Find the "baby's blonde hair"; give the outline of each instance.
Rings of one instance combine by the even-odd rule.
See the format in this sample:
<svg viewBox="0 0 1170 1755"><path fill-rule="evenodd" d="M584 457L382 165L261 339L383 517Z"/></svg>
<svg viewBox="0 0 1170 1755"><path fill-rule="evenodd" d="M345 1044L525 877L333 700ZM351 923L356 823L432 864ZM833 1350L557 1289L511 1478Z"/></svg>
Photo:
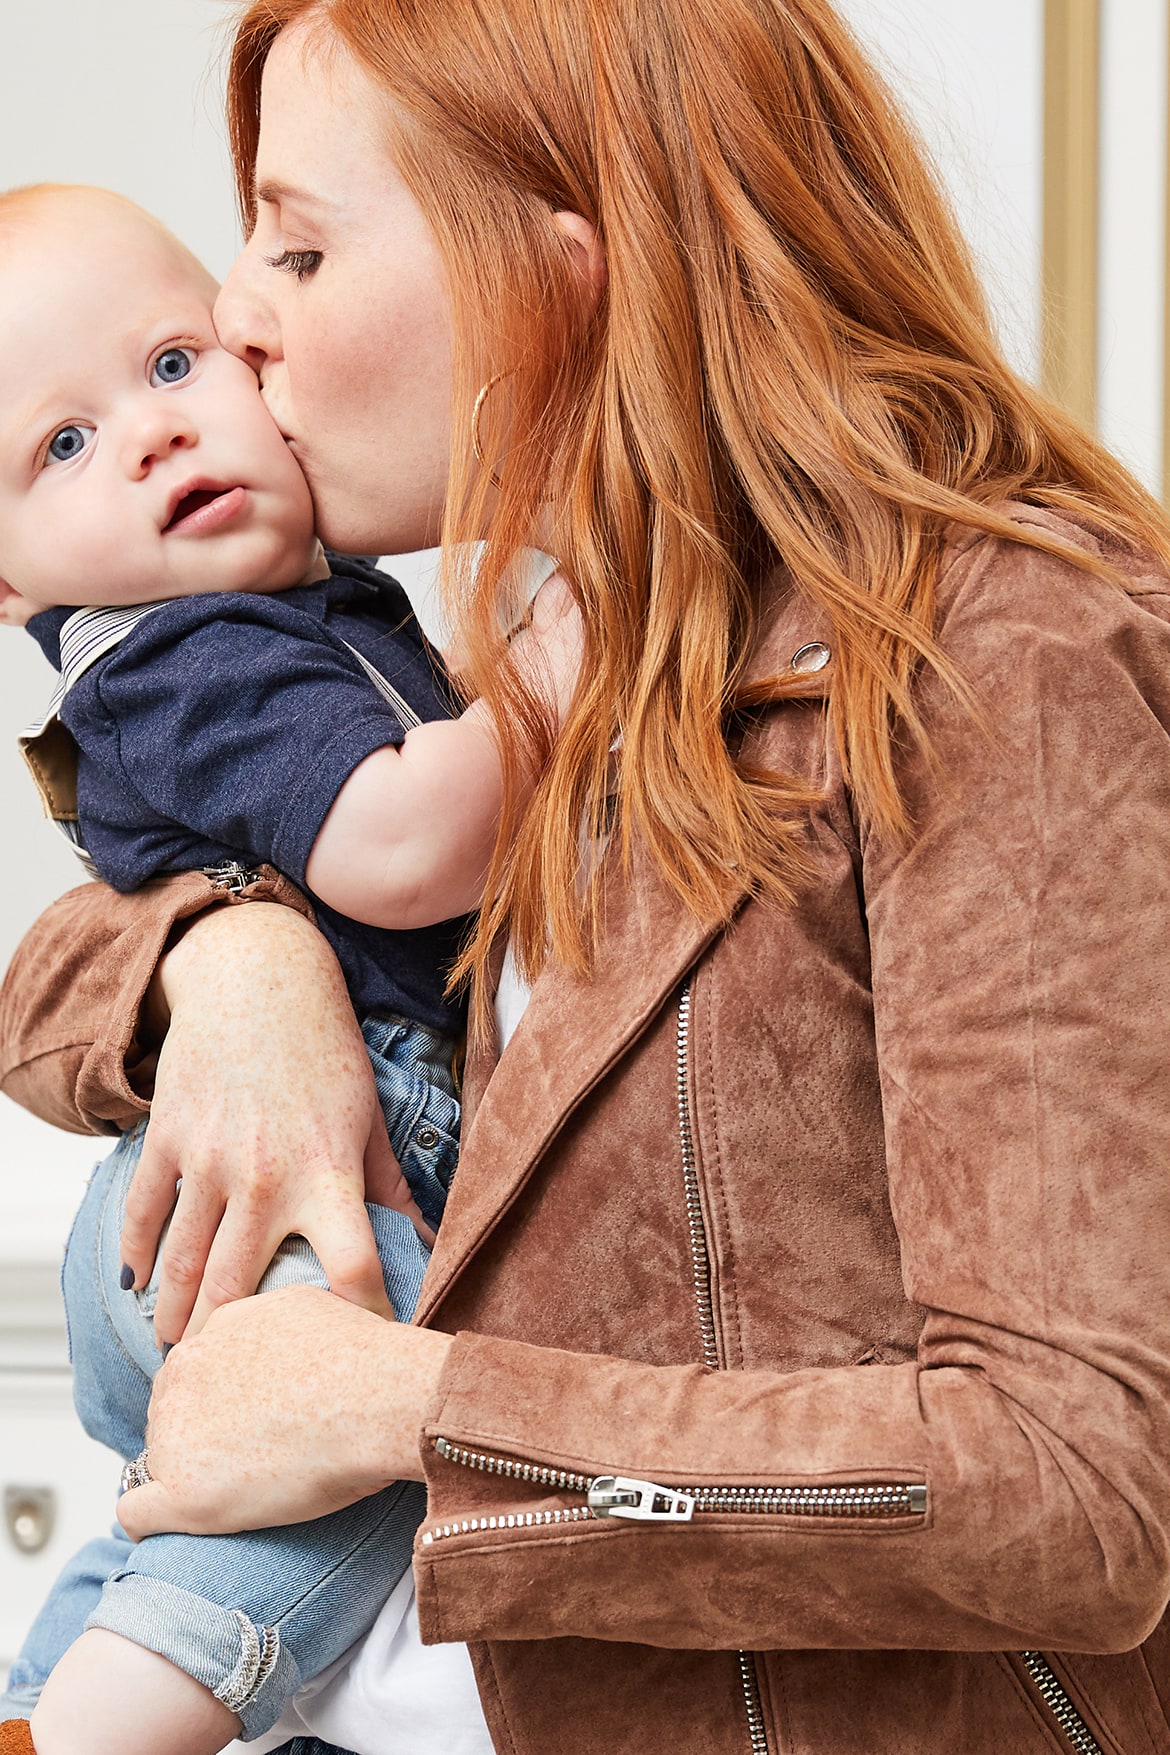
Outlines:
<svg viewBox="0 0 1170 1755"><path fill-rule="evenodd" d="M120 192L97 186L45 182L19 186L0 192L0 271L3 267L2 238L21 229L23 223L32 224L63 203L91 202L95 204L108 203L152 230L167 247L212 280L210 273L194 254L160 219Z"/></svg>

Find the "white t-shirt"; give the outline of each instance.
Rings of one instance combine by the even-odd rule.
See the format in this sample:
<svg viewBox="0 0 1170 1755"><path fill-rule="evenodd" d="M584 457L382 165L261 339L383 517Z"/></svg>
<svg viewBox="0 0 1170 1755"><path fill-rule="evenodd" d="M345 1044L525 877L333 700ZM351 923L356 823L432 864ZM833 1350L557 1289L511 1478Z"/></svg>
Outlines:
<svg viewBox="0 0 1170 1755"><path fill-rule="evenodd" d="M408 1571L387 1600L371 1630L328 1669L298 1692L270 1733L247 1743L232 1743L229 1748L240 1755L263 1755L295 1737L313 1736L357 1755L493 1755L493 1747L482 1712L467 1649L463 1644L424 1646L420 1640L412 1577Z"/></svg>
<svg viewBox="0 0 1170 1755"><path fill-rule="evenodd" d="M420 1637L412 1576L407 1573L388 1599L370 1631L329 1668L298 1692L272 1731L246 1744L235 1742L228 1747L239 1755L266 1755L294 1737L311 1735L357 1755L493 1755L493 1747L482 1712L467 1649L463 1644L424 1646ZM519 975L509 946L494 1002L501 1054L525 1011L531 990Z"/></svg>

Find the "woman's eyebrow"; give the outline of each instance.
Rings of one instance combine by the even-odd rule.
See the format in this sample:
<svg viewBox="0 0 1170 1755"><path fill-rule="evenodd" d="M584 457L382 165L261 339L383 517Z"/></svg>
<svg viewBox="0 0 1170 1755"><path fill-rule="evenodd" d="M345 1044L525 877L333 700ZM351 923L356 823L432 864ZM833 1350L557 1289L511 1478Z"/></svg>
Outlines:
<svg viewBox="0 0 1170 1755"><path fill-rule="evenodd" d="M277 205L284 202L315 207L320 205L319 199L307 191L273 179L266 179L257 185L256 192L257 201Z"/></svg>

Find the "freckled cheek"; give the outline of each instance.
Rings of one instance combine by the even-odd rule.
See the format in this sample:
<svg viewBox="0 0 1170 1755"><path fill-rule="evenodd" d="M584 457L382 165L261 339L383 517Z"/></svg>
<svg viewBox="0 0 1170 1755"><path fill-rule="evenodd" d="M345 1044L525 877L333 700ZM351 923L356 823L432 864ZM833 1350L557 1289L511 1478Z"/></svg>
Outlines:
<svg viewBox="0 0 1170 1755"><path fill-rule="evenodd" d="M393 357L393 347L375 331L340 336L326 349L321 349L314 362L316 380L320 386L323 400L333 408L352 415L361 410L384 402L391 374L389 363Z"/></svg>
<svg viewBox="0 0 1170 1755"><path fill-rule="evenodd" d="M306 349L295 364L289 359L287 384L279 400L281 413L304 447L299 459L314 487L325 477L348 476L368 451L373 440L381 447L387 440L386 422L373 429L369 410L379 408L381 399L343 349L333 345L317 349Z"/></svg>
<svg viewBox="0 0 1170 1755"><path fill-rule="evenodd" d="M336 383L336 370L331 361L332 349L321 346L313 337L285 330L282 367L273 370L268 381L268 406L281 422L307 438L328 408L330 387Z"/></svg>
<svg viewBox="0 0 1170 1755"><path fill-rule="evenodd" d="M450 376L450 336L439 310L421 304L392 314L387 320L386 332L392 339L392 347L386 348L385 357L392 363L387 375L400 394L421 395L425 403L433 399L436 387Z"/></svg>

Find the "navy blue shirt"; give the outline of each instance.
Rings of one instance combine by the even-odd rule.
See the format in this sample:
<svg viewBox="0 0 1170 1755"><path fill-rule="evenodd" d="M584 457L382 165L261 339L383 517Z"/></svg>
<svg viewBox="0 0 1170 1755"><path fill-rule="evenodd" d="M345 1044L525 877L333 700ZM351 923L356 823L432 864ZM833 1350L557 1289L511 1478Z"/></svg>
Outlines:
<svg viewBox="0 0 1170 1755"><path fill-rule="evenodd" d="M402 588L366 562L331 556L328 580L274 594L222 593L175 599L142 618L118 646L79 677L62 704L60 718L78 745L78 815L83 843L104 880L126 892L155 876L240 860L271 863L304 889L307 859L327 813L352 770L375 749L402 744L406 729L348 647L361 653L424 721L447 717L456 709L440 659L425 642ZM422 929L389 932L353 922L314 899L319 924L337 954L359 1014L398 1013L444 1033L462 1028L463 1007L444 998L445 979L466 928L466 917ZM51 609L27 624L51 663L60 667L60 633L71 609Z"/></svg>

